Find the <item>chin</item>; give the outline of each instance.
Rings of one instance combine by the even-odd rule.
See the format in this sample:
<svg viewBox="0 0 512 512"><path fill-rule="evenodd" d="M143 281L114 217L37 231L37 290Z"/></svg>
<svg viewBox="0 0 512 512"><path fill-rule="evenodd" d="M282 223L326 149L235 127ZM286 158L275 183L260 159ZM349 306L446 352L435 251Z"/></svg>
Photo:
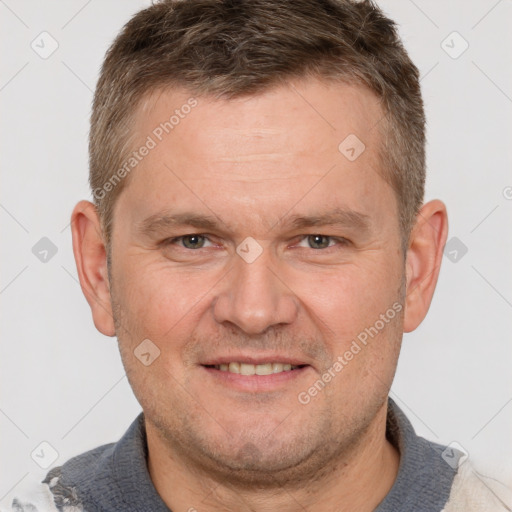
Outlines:
<svg viewBox="0 0 512 512"><path fill-rule="evenodd" d="M194 461L197 468L203 471L205 475L212 476L219 482L229 481L232 485L267 488L286 485L301 485L316 478L322 472L329 460L340 453L340 448L333 443L326 443L325 439L329 436L324 428L318 429L318 425L308 428L299 424L294 430L289 427L284 431L274 427L275 431L266 436L253 425L253 429L245 428L238 430L237 436L230 436L222 427L215 432L203 430L199 431L189 427L187 431L187 439L180 439L181 450L186 450L185 457Z"/></svg>
<svg viewBox="0 0 512 512"><path fill-rule="evenodd" d="M304 479L305 474L313 475L318 465L317 457L314 456L315 449L306 449L302 444L302 449L298 451L298 446L262 447L248 441L240 447L237 452L221 453L217 450L211 454L206 454L208 460L203 461L204 469L210 474L216 474L218 481L228 480L232 483L241 486L273 487Z"/></svg>

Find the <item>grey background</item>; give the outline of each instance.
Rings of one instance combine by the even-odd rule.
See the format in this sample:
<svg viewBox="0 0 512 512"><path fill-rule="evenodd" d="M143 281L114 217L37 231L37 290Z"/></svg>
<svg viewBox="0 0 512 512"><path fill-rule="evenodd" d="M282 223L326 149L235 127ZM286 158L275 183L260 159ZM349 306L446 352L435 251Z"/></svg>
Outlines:
<svg viewBox="0 0 512 512"><path fill-rule="evenodd" d="M2 390L0 405L0 506L5 506L28 483L42 479L47 470L39 467L52 461L54 466L94 446L119 439L140 409L124 376L115 339L105 338L96 331L78 283L72 252L69 219L72 208L80 198L90 198L87 182L87 132L92 94L105 51L118 31L133 13L149 3L141 1L83 0L66 1L0 0L0 16L2 21L0 99L2 108L0 216L2 228L0 290L1 321L0 375ZM447 203L450 219L450 241L430 314L417 331L406 336L392 395L404 409L421 435L446 444L456 440L480 467L506 481L512 482L511 432L512 422L512 313L512 238L511 234L512 186L512 68L510 64L512 1L465 1L387 0L379 3L398 24L406 47L420 69L428 122L428 170L427 199L440 198ZM51 56L46 55L56 43L58 47Z"/></svg>

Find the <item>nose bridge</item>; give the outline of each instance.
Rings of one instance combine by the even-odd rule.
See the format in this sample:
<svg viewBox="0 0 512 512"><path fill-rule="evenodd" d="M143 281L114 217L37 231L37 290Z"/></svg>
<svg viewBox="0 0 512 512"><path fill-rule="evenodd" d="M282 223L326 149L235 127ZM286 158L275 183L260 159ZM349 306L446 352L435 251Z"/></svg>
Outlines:
<svg viewBox="0 0 512 512"><path fill-rule="evenodd" d="M234 255L234 266L233 271L229 272L219 293L214 303L214 317L218 323L231 322L247 333L254 334L265 332L271 325L292 323L295 319L297 314L297 300L293 293L283 282L275 269L277 265L272 265L272 256L269 249L264 250L255 260L244 259L243 244L239 248L240 253Z"/></svg>

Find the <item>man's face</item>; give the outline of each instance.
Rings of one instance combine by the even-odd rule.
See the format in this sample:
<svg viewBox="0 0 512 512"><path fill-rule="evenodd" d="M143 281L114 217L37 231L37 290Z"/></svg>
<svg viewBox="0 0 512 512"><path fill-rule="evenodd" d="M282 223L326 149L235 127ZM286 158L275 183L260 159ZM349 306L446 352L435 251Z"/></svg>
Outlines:
<svg viewBox="0 0 512 512"><path fill-rule="evenodd" d="M404 266L395 194L379 173L379 120L384 116L375 96L361 87L306 81L241 99L225 100L197 97L198 104L159 142L137 166L119 197L114 210L111 279L116 326L122 357L131 385L144 410L149 432L154 432L177 455L221 472L239 470L238 475L282 474L283 478L305 468L317 471L330 458L350 451L383 413L396 365L402 333L402 314ZM192 96L186 90L154 94L137 114L134 128L137 138L135 149ZM146 367L133 353L145 338L158 347L161 355ZM227 364L234 372L239 362L242 373L272 373L268 375L244 375L225 370Z"/></svg>

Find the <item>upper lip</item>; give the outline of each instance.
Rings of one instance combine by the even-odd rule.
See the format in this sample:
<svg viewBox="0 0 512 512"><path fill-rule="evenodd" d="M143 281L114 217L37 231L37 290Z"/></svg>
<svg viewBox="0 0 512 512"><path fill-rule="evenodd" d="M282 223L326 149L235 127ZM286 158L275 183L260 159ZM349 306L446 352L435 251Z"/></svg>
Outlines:
<svg viewBox="0 0 512 512"><path fill-rule="evenodd" d="M290 364L296 366L309 364L303 359L289 356L289 355L272 354L260 355L238 354L229 354L231 355L213 357L208 359L200 364L209 366L214 365L227 364L234 362L257 365L268 363L275 363Z"/></svg>

